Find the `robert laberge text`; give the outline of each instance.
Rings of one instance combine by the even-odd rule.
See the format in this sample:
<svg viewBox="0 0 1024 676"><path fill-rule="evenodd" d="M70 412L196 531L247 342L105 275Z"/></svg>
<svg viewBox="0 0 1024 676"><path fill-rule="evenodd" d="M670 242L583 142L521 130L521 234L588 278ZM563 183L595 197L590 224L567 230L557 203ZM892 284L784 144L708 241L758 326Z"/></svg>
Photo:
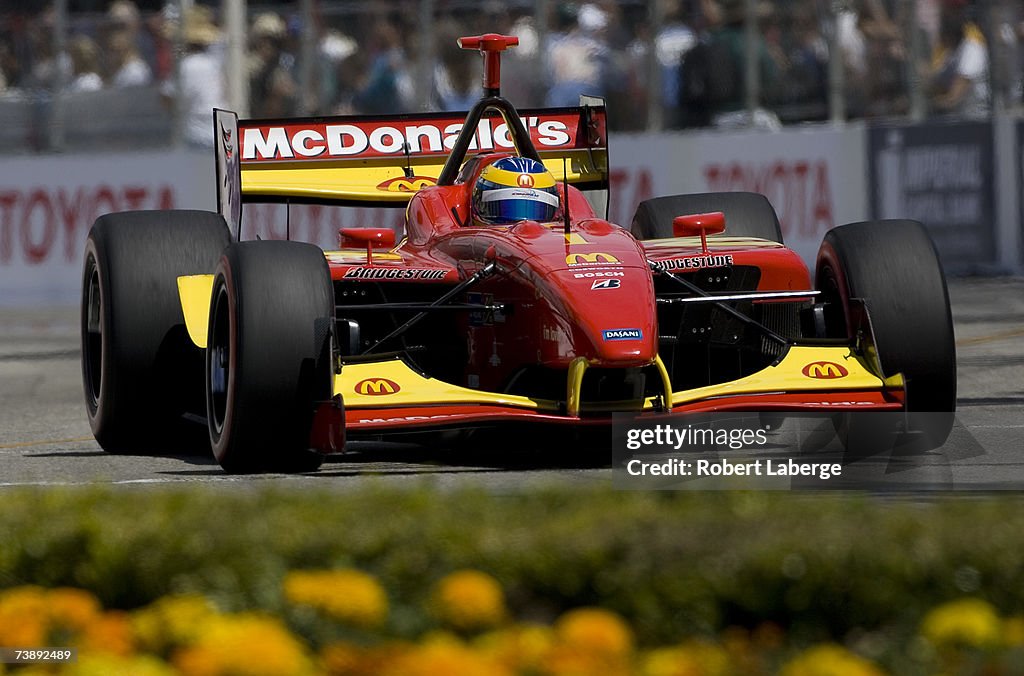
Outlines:
<svg viewBox="0 0 1024 676"><path fill-rule="evenodd" d="M724 459L711 460L707 459L687 460L674 458L655 462L649 462L637 459L630 460L625 467L631 476L676 476L683 477L758 476L797 476L814 477L825 480L842 475L842 466L838 463L799 463L791 459L783 461L769 459L737 460L732 461Z"/></svg>

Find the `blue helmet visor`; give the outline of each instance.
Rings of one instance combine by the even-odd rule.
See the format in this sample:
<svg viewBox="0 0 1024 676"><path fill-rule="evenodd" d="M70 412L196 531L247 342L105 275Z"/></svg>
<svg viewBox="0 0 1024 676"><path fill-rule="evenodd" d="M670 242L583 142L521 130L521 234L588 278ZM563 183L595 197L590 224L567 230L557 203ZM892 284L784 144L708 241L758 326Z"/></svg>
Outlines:
<svg viewBox="0 0 1024 676"><path fill-rule="evenodd" d="M481 195L477 208L478 216L483 220L494 224L511 223L526 220L544 222L552 220L558 207L558 198L553 189L547 190L516 188L503 188L505 189L488 190Z"/></svg>

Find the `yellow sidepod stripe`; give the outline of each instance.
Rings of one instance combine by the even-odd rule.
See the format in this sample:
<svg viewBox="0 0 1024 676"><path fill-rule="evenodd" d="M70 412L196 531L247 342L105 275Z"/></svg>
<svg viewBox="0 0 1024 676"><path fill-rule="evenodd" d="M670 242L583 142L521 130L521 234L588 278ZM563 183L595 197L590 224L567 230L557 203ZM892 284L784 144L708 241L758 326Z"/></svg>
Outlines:
<svg viewBox="0 0 1024 676"><path fill-rule="evenodd" d="M177 281L180 301L188 333L192 341L200 348L206 348L208 331L209 309L214 276L208 274L177 277Z"/></svg>

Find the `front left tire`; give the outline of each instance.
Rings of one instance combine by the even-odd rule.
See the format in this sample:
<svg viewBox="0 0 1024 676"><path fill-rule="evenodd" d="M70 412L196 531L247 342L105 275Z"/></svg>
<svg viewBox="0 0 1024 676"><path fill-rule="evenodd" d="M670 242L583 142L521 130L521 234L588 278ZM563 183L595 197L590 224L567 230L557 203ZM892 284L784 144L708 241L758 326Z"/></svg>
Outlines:
<svg viewBox="0 0 1024 676"><path fill-rule="evenodd" d="M206 358L206 398L208 427L214 456L225 471L233 473L314 471L319 467L324 456L310 449L310 436L316 404L330 400L333 393L332 349L335 317L333 287L325 255L317 246L291 241L248 241L227 247L216 269L211 299Z"/></svg>

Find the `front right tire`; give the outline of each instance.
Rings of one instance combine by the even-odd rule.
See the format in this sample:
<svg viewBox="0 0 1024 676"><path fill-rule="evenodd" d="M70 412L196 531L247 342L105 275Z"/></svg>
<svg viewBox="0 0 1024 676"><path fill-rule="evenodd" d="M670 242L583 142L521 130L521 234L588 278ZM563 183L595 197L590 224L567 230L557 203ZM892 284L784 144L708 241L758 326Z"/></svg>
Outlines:
<svg viewBox="0 0 1024 676"><path fill-rule="evenodd" d="M955 343L947 285L936 249L922 223L908 220L885 220L854 223L834 228L827 233L819 250L816 268L816 283L825 305L826 324L829 336L856 340L865 320L859 317L859 305L863 302L883 377L902 374L905 386L908 431L915 437L911 443L906 436L899 443L922 451L937 447L946 441L953 424L957 387Z"/></svg>

